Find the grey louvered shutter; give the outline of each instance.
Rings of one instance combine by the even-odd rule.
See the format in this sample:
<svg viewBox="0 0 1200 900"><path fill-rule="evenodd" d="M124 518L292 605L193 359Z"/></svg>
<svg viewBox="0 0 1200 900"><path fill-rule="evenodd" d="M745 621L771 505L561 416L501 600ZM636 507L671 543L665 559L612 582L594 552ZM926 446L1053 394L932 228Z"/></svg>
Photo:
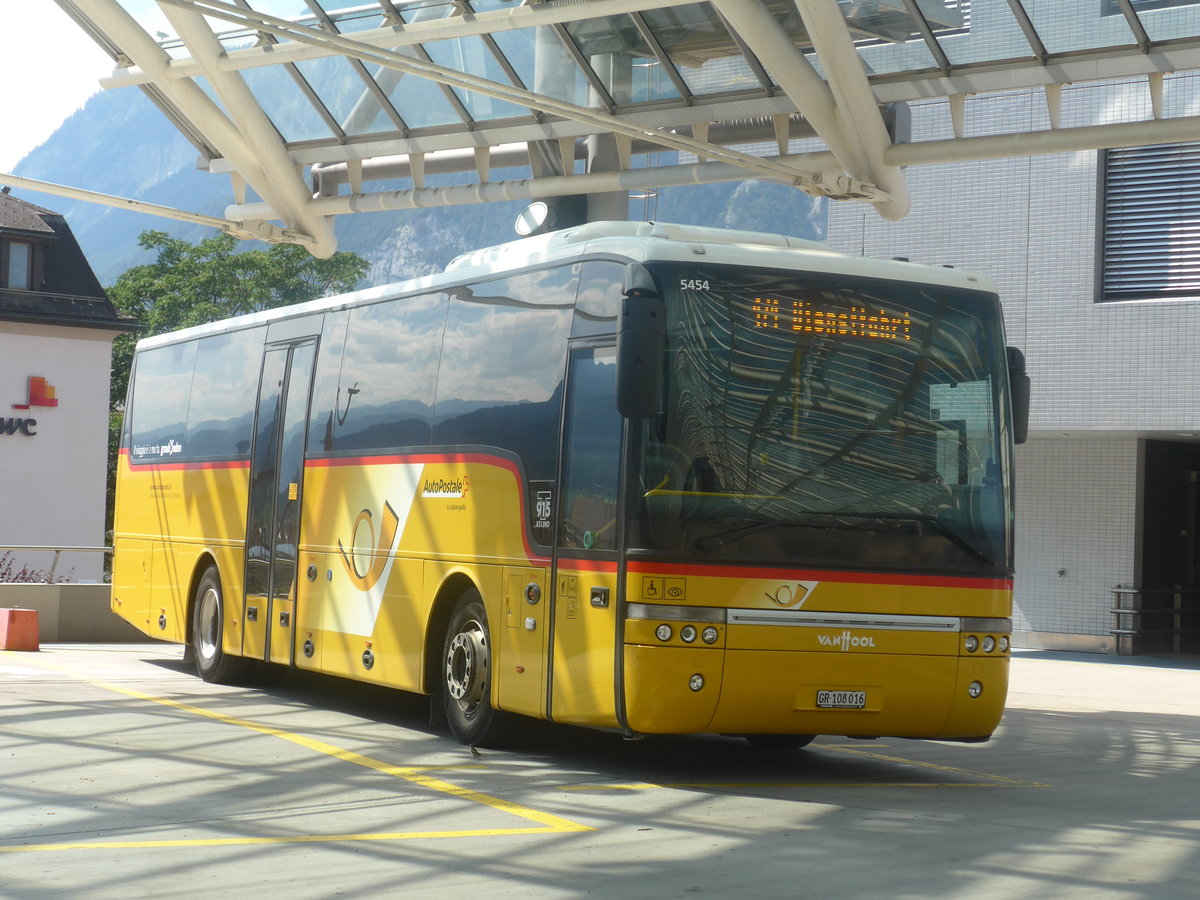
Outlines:
<svg viewBox="0 0 1200 900"><path fill-rule="evenodd" d="M1098 299L1105 301L1183 297L1200 297L1200 144L1188 143L1108 150L1104 155L1101 242L1101 288Z"/></svg>

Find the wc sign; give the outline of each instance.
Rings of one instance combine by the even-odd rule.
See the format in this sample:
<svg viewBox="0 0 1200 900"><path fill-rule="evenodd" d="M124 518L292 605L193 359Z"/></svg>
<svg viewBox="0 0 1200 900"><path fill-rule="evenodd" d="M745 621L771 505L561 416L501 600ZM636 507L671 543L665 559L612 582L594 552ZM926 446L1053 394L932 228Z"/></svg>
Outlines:
<svg viewBox="0 0 1200 900"><path fill-rule="evenodd" d="M0 417L0 437L17 435L28 437L36 436L37 419L28 414L36 409L57 407L59 402L56 395L56 389L42 376L29 376L25 403L12 403L13 409L27 414L23 416Z"/></svg>

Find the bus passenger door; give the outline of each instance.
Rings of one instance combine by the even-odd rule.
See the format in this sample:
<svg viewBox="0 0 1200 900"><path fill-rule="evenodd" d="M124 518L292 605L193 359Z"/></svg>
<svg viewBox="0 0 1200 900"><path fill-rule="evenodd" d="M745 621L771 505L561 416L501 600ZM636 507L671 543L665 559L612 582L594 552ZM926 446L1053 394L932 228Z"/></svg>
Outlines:
<svg viewBox="0 0 1200 900"><path fill-rule="evenodd" d="M269 348L265 351L257 405L256 426L252 451L246 545L243 656L290 664L294 661L295 588L306 426L316 342L309 341Z"/></svg>
<svg viewBox="0 0 1200 900"><path fill-rule="evenodd" d="M555 551L551 706L550 715L554 720L612 728L618 724L616 671L619 664L618 541L620 530L619 485L623 422L616 408L615 389L616 355L613 347L597 347L572 350L569 362Z"/></svg>

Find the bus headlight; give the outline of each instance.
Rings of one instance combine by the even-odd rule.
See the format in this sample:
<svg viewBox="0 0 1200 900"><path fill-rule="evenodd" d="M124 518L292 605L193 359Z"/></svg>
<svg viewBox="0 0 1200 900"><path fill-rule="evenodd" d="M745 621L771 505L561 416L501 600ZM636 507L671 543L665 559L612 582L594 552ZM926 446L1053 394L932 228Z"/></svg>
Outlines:
<svg viewBox="0 0 1200 900"><path fill-rule="evenodd" d="M660 641L666 642L670 640L673 634L673 632L670 626L664 623L659 625L656 629L655 634Z"/></svg>
<svg viewBox="0 0 1200 900"><path fill-rule="evenodd" d="M969 652L975 652L979 646L979 642L977 637L973 635L968 635L964 641L964 647Z"/></svg>
<svg viewBox="0 0 1200 900"><path fill-rule="evenodd" d="M1002 653L1008 651L1010 644L1010 639L1006 636L1001 636L999 639L999 648Z"/></svg>
<svg viewBox="0 0 1200 900"><path fill-rule="evenodd" d="M690 624L682 627L680 631L680 637L683 642L691 644L695 640L697 635L696 628Z"/></svg>
<svg viewBox="0 0 1200 900"><path fill-rule="evenodd" d="M713 644L718 640L719 634L716 628L712 626L709 626L704 628L701 634L702 641L708 644Z"/></svg>
<svg viewBox="0 0 1200 900"><path fill-rule="evenodd" d="M991 636L985 636L982 641L982 648L985 653L990 653L995 649L996 643L995 639Z"/></svg>

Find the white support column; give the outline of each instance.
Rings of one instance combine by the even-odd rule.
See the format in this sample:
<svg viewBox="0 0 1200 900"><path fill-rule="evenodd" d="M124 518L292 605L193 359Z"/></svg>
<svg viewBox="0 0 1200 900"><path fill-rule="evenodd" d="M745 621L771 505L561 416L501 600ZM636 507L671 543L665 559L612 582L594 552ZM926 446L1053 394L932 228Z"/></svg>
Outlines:
<svg viewBox="0 0 1200 900"><path fill-rule="evenodd" d="M866 170L865 155L853 144L846 140L832 91L759 0L712 0L712 4L756 55L798 110L811 125L846 171L859 175Z"/></svg>
<svg viewBox="0 0 1200 900"><path fill-rule="evenodd" d="M316 256L329 257L337 248L330 220L310 213L306 208L311 199L311 191L284 146L279 135L239 73L222 71L219 65L225 51L201 14L175 6L164 5L164 12L205 73L240 133L250 140L254 155L262 166L263 182L254 183L256 190L266 190L264 195L285 221L312 236L315 242L308 248Z"/></svg>
<svg viewBox="0 0 1200 900"><path fill-rule="evenodd" d="M879 214L888 219L901 219L910 209L910 198L901 169L885 163L885 154L892 145L875 94L869 83L862 59L856 49L844 18L835 0L794 0L825 71L826 78L836 102L837 116L847 141L853 143L866 158L866 169L852 174L873 182L892 196L886 201L876 205ZM799 50L793 47L793 53L799 56Z"/></svg>

